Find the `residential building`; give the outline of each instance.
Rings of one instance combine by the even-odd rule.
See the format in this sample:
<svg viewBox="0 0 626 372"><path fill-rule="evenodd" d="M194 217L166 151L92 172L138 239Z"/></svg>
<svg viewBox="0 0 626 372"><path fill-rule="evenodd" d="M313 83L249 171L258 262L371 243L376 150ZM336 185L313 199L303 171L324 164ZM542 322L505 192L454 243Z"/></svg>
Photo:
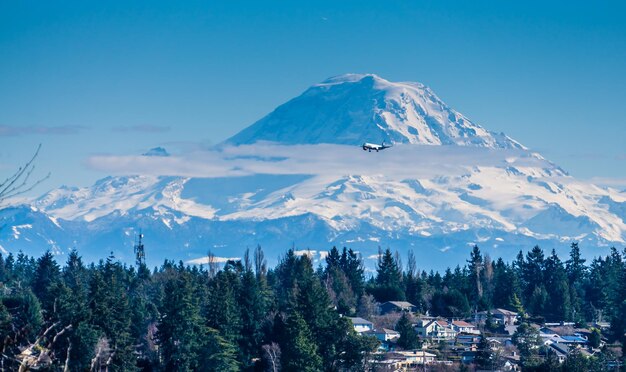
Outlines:
<svg viewBox="0 0 626 372"><path fill-rule="evenodd" d="M422 337L430 339L436 341L449 340L453 340L458 334L447 321L434 319L420 319L417 324L415 328L417 334Z"/></svg>
<svg viewBox="0 0 626 372"><path fill-rule="evenodd" d="M403 301L389 301L380 305L380 313L384 315L385 314L396 312L408 312L413 313L417 311L417 307L409 302Z"/></svg>
<svg viewBox="0 0 626 372"><path fill-rule="evenodd" d="M352 323L355 331L359 333L370 331L374 329L374 324L371 322L365 319L358 317L347 317Z"/></svg>
<svg viewBox="0 0 626 372"><path fill-rule="evenodd" d="M506 326L510 325L514 325L517 320L518 313L504 309L499 308L491 310L492 319L494 323L498 324L502 324ZM476 314L476 323L483 323L487 320L488 313L487 311L483 311Z"/></svg>
<svg viewBox="0 0 626 372"><path fill-rule="evenodd" d="M400 335L397 331L384 328L381 328L363 332L363 334L373 336L383 342L394 341L400 337Z"/></svg>
<svg viewBox="0 0 626 372"><path fill-rule="evenodd" d="M450 324L454 330L458 333L473 334L480 334L480 332L475 325L472 324L464 321L456 320L458 321L452 321Z"/></svg>

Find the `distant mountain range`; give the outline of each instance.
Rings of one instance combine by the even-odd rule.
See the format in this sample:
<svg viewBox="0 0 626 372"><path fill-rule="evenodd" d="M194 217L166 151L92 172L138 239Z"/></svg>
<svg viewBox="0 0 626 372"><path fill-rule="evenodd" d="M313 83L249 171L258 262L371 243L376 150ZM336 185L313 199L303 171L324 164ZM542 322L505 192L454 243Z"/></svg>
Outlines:
<svg viewBox="0 0 626 372"><path fill-rule="evenodd" d="M60 187L25 205L17 205L0 211L4 226L0 231L0 246L3 252L22 250L36 256L48 248L60 255L75 247L86 259L97 260L113 252L119 258L132 263L134 238L141 229L145 236L147 261L157 265L167 258L200 263L209 250L220 258L240 257L247 247L263 246L270 260L294 245L298 251L309 251L319 260L332 245L351 247L361 252L370 264L380 246L400 250L414 249L421 268L440 268L464 262L473 243L493 256L513 257L519 249L527 249L536 244L565 251L572 241L580 241L588 255L604 254L603 246L623 245L626 238L626 192L580 182L552 163L503 134L488 131L447 106L430 89L418 83L393 83L371 74L336 76L312 87L210 151L233 173L192 176L129 175L105 178L86 188ZM396 145L379 153L362 152L360 145L365 142L392 143ZM158 147L140 157L151 160L177 158Z"/></svg>

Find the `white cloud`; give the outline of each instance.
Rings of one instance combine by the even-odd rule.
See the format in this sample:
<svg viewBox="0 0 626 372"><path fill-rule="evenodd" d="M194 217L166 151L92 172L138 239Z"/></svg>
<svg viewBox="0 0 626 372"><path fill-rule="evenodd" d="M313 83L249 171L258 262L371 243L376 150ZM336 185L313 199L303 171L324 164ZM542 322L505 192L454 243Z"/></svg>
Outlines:
<svg viewBox="0 0 626 372"><path fill-rule="evenodd" d="M619 178L599 177L594 177L588 180L591 183L602 186L620 188L626 187L626 178Z"/></svg>
<svg viewBox="0 0 626 372"><path fill-rule="evenodd" d="M310 250L306 249L308 250L295 250L294 253L297 256L303 256L305 255L311 258L315 256L316 255L316 251L314 250Z"/></svg>
<svg viewBox="0 0 626 372"><path fill-rule="evenodd" d="M36 135L66 135L79 133L87 129L85 126L75 125L47 126L36 125L26 126L18 126L0 125L0 137L7 136Z"/></svg>
<svg viewBox="0 0 626 372"><path fill-rule="evenodd" d="M153 158L141 156L94 156L87 159L86 164L89 168L113 174L122 175L143 174L210 178L259 174L298 174L321 175L382 175L396 179L417 178L429 178L437 176L463 174L469 167L482 166L518 166L525 167L546 165L545 160L533 157L522 151L516 150L496 150L472 147L450 146L399 146L380 152L366 152L355 146L325 144L311 145L281 145L269 143L258 144L227 147L206 151L197 151L182 155L165 158Z"/></svg>
<svg viewBox="0 0 626 372"><path fill-rule="evenodd" d="M213 257L206 256L204 257L203 257L186 261L187 264L200 265L204 264L208 264L211 259L216 263L224 263L230 260L237 261L242 259L239 257L217 257L213 256Z"/></svg>

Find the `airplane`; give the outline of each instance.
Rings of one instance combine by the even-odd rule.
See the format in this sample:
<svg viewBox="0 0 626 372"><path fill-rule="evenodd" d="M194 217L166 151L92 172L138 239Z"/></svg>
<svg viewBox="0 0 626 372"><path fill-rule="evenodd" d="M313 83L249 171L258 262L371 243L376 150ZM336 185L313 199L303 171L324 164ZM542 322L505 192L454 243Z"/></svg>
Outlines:
<svg viewBox="0 0 626 372"><path fill-rule="evenodd" d="M364 143L362 146L363 150L371 152L373 150L375 150L377 152L379 152L379 150L383 150L392 147L392 145L386 145L383 140L382 144L378 145L380 144Z"/></svg>

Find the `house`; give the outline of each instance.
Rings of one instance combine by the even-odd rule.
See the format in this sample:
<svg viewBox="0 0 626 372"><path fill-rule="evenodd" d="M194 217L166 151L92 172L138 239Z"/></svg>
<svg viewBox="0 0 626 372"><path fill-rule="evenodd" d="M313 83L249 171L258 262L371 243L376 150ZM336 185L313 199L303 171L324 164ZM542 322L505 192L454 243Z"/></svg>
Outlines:
<svg viewBox="0 0 626 372"><path fill-rule="evenodd" d="M397 340L400 336L400 335L397 331L384 328L383 328L376 330L372 330L363 332L363 334L373 336L377 338L379 340L383 342L387 342Z"/></svg>
<svg viewBox="0 0 626 372"><path fill-rule="evenodd" d="M480 334L480 332L475 325L468 323L464 321L452 321L451 324L452 328L458 333L473 334Z"/></svg>
<svg viewBox="0 0 626 372"><path fill-rule="evenodd" d="M552 352L556 355L558 360L559 360L559 363L563 363L567 357L570 351L570 349L567 345L560 343L553 343L549 345L550 348L548 352Z"/></svg>
<svg viewBox="0 0 626 372"><path fill-rule="evenodd" d="M422 365L432 363L435 359L437 355L420 350L414 350L412 351L397 351L387 354L387 358L392 359L398 359L406 361L405 367L412 368Z"/></svg>
<svg viewBox="0 0 626 372"><path fill-rule="evenodd" d="M397 312L401 312L405 311L408 312L413 313L417 311L417 307L409 302L403 301L389 301L380 305L380 313L383 315L390 313Z"/></svg>
<svg viewBox="0 0 626 372"><path fill-rule="evenodd" d="M589 341L579 335L564 335L563 334L562 339L564 339L563 343L570 345L577 345L575 344L583 345L585 344Z"/></svg>
<svg viewBox="0 0 626 372"><path fill-rule="evenodd" d="M503 347L509 347L513 345L512 339L509 337L487 337L487 341L491 349L499 349Z"/></svg>
<svg viewBox="0 0 626 372"><path fill-rule="evenodd" d="M456 339L456 344L460 345L464 350L476 350L480 341L481 337L480 336L472 335L458 335Z"/></svg>
<svg viewBox="0 0 626 372"><path fill-rule="evenodd" d="M440 320L434 319L420 319L417 324L415 328L417 334L422 337L437 341L448 340L453 340L457 336L458 332L453 329L447 321Z"/></svg>
<svg viewBox="0 0 626 372"><path fill-rule="evenodd" d="M356 332L360 333L373 330L375 325L371 322L365 319L358 317L347 317L352 323L353 327Z"/></svg>
<svg viewBox="0 0 626 372"><path fill-rule="evenodd" d="M514 325L517 320L518 313L504 309L499 308L491 310L492 318L494 323L507 326L510 325ZM476 314L476 323L484 323L488 316L488 311L483 311Z"/></svg>

